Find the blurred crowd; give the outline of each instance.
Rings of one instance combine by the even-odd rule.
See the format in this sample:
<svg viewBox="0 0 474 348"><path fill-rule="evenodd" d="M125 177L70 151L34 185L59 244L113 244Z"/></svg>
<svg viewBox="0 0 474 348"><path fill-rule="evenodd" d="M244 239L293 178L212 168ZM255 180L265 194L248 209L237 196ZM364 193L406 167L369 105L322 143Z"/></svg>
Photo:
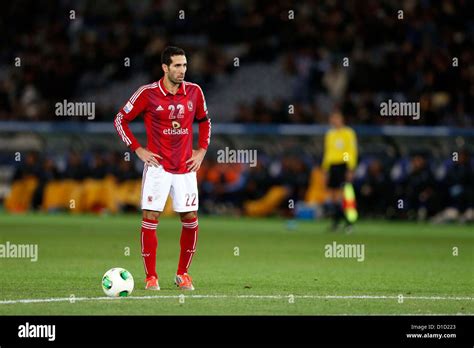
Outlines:
<svg viewBox="0 0 474 348"><path fill-rule="evenodd" d="M455 161L450 159L440 163L429 159L429 155L419 153L407 158L398 159L390 168L385 168L381 159L369 158L359 164L359 173L354 182L358 197L358 205L365 217L394 217L421 220L429 219L434 222L443 222L456 219L464 221L474 221L474 160L468 151L463 149Z"/></svg>
<svg viewBox="0 0 474 348"><path fill-rule="evenodd" d="M236 53L242 62L249 62L275 59L275 54L281 51L283 45L277 40L272 40L278 32L280 3L250 1L244 2L224 1L215 3L168 0L146 1L81 1L73 2L65 0L45 1L26 0L7 3L2 9L0 67L0 120L51 120L53 116L53 105L60 100L79 97L83 92L106 88L116 81L125 80L142 73L146 75L148 80L158 80L162 75L160 58L163 48L177 40L191 58L187 78L205 88L221 75L231 73L232 60ZM111 110L104 110L98 105L97 120L110 119L115 113ZM14 65L21 58L21 66ZM126 58L130 59L127 66Z"/></svg>
<svg viewBox="0 0 474 348"><path fill-rule="evenodd" d="M268 1L248 0L244 1L126 0L58 0L46 1L21 0L3 3L0 24L0 120L31 121L54 120L54 103L81 98L86 93L100 92L115 84L144 76L148 82L161 78L160 53L169 43L179 43L189 55L188 80L198 83L207 91L220 81L234 74L233 57L239 57L241 65L259 63L278 64L291 82L284 97L266 99L262 96L240 104L228 113L236 123L268 123L327 124L327 114L337 106L341 109L348 124L448 125L468 128L473 126L474 76L473 52L474 42L474 2L465 0L410 0L326 1L308 0L296 2L281 0ZM388 163L381 157L361 157L354 183L361 215L441 221L465 217L473 208L473 158L464 150L457 161L441 162L427 154L399 157ZM286 199L277 208L280 213L292 215L287 200L304 201L313 173L321 161L317 158L306 159L294 154L269 157L260 156L256 167L217 163L208 156L198 174L202 211L210 213L230 212L243 213L246 200L259 200L266 196L272 187L285 187ZM14 182L30 174L39 179L32 200L32 208L40 208L46 185L55 180L102 179L111 175L119 182L140 180L142 165L133 158L126 162L119 153L100 152L80 153L71 152L66 157L32 153L15 169ZM408 117L380 118L380 103L390 100L404 102L419 102L421 116L418 121ZM95 121L110 121L117 112L97 104Z"/></svg>
<svg viewBox="0 0 474 348"><path fill-rule="evenodd" d="M416 153L411 156L387 161L374 157L362 158L355 173L354 184L359 212L364 217L422 220L430 220L434 222L443 222L453 220L474 221L474 159L467 150L462 150L456 159L440 162L430 158L427 154ZM203 163L198 173L198 182L200 193L200 212L210 214L245 214L245 205L247 201L257 201L263 199L273 187L284 187L286 191L285 195L274 210L268 211L268 215L293 216L296 212L287 202L305 202L312 172L319 170L318 161L293 155L274 158L261 154L255 167L241 164L218 163L209 156ZM119 153L104 153L96 152L80 155L74 151L65 156L41 156L37 153L30 152L17 168L13 178L14 182L31 175L38 179L38 184L33 195L31 208L40 209L46 184L56 180L72 179L80 182L86 179L103 179L109 176L114 177L118 184L131 180L140 181L143 167L142 163L133 157L128 161ZM140 206L121 207L122 211L131 209L136 211ZM324 201L319 205L324 209Z"/></svg>
<svg viewBox="0 0 474 348"><path fill-rule="evenodd" d="M295 6L298 20L290 21L290 28L285 41L288 46L284 53L286 71L295 77L291 95L287 100L279 100L265 103L261 100L241 105L234 120L238 122L324 123L326 114L336 106L340 107L350 124L444 125L470 127L474 126L474 90L472 82L474 78L474 54L471 48L474 43L474 20L469 14L474 12L474 4L468 1L369 1L361 3L356 1L304 1ZM401 102L420 102L421 119L417 120L407 117L388 118L380 117L380 103L390 99ZM294 114L289 114L287 107L290 103L294 105Z"/></svg>
<svg viewBox="0 0 474 348"><path fill-rule="evenodd" d="M336 105L340 105L349 124L411 124L473 126L473 18L473 2L464 0L450 1L411 0L402 2L389 0L359 2L355 1L245 1L193 2L169 0L129 1L86 0L75 2L65 0L43 1L21 0L6 3L2 6L0 68L0 120L49 120L53 118L53 107L56 102L80 97L84 91L102 90L116 81L126 80L141 73L153 81L161 77L160 53L168 43L178 40L191 57L187 78L206 87L222 76L232 74L233 57L239 56L241 63L280 61L286 73L294 77L287 99L268 102L258 100L241 105L235 112L235 121L249 123L324 123L324 116ZM420 101L422 118L416 121L404 116L389 120L379 116L381 102L390 99L401 101ZM96 120L107 120L114 116L114 111L102 109L98 104ZM288 104L295 105L295 114L288 114ZM128 68L124 60L128 57L131 63Z"/></svg>

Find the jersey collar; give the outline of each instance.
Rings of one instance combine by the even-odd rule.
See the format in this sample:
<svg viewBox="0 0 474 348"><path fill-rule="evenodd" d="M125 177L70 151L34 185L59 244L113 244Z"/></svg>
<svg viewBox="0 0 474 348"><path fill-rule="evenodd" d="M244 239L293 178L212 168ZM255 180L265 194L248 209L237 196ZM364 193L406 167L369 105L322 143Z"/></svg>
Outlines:
<svg viewBox="0 0 474 348"><path fill-rule="evenodd" d="M160 79L158 83L160 90L163 94L165 96L167 96L169 94L173 95L166 89L166 88L163 82L164 77ZM185 82L183 81L180 85L177 91L176 95L179 94L186 95Z"/></svg>

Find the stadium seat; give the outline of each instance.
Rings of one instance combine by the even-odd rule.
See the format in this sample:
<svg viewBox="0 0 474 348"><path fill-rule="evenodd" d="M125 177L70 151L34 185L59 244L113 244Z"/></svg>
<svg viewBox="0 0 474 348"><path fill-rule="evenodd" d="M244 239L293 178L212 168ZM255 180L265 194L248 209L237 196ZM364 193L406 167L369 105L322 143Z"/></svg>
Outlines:
<svg viewBox="0 0 474 348"><path fill-rule="evenodd" d="M116 195L116 179L112 176L108 176L103 179L86 179L84 182L83 201L83 209L88 212L102 212L104 209L111 213L116 213L118 210Z"/></svg>
<svg viewBox="0 0 474 348"><path fill-rule="evenodd" d="M308 204L321 204L325 201L327 196L326 187L325 176L323 170L319 167L314 167L311 173L309 184L305 197L305 202Z"/></svg>
<svg viewBox="0 0 474 348"><path fill-rule="evenodd" d="M61 189L62 195L62 205L65 209L70 210L74 213L79 213L84 211L82 204L83 204L82 195L83 189L82 182L80 181L68 179L69 180L63 180Z"/></svg>
<svg viewBox="0 0 474 348"><path fill-rule="evenodd" d="M42 210L48 212L67 208L68 205L66 205L64 193L64 185L65 181L59 180L55 180L46 184L44 188L43 198L42 205Z"/></svg>
<svg viewBox="0 0 474 348"><path fill-rule="evenodd" d="M265 216L269 215L275 211L282 202L288 195L288 191L286 187L282 186L272 186L268 191L261 199L250 201L246 201L244 204L244 208L247 215L255 217L260 216Z"/></svg>
<svg viewBox="0 0 474 348"><path fill-rule="evenodd" d="M25 212L30 209L32 201L33 195L38 185L38 179L33 176L28 176L24 178L16 181L12 185L11 190L5 200L5 206L6 210L10 212L17 213Z"/></svg>
<svg viewBox="0 0 474 348"><path fill-rule="evenodd" d="M127 180L117 185L116 192L116 198L118 206L132 206L138 209L140 206L141 184L141 180Z"/></svg>

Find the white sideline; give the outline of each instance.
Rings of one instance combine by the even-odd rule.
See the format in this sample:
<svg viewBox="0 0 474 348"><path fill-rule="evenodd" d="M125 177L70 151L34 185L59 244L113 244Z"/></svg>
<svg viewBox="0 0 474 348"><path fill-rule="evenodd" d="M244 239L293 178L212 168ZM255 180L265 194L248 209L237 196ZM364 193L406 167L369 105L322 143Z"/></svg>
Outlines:
<svg viewBox="0 0 474 348"><path fill-rule="evenodd" d="M179 298L182 296L185 298L193 298L197 299L208 298L224 299L222 298L237 299L288 299L292 296L295 299L359 299L373 300L399 299L398 295L394 296L376 295L188 295L181 294L179 295L164 295L142 296L132 296L119 298L107 297L73 297L55 298L33 299L27 299L5 300L0 301L0 305L24 303L39 303L62 302L91 301L112 300L141 300ZM465 300L470 301L474 300L474 297L460 297L438 296L403 296L403 300L428 300L432 301L441 300Z"/></svg>

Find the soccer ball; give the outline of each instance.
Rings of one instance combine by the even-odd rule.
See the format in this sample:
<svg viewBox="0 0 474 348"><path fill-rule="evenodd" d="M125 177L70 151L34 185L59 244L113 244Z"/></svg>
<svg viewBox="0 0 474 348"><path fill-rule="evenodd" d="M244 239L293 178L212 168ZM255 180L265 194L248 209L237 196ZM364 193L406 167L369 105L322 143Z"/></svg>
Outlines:
<svg viewBox="0 0 474 348"><path fill-rule="evenodd" d="M128 296L132 293L134 286L134 280L130 272L122 268L112 268L106 272L102 278L102 288L105 294L110 297L124 297Z"/></svg>

